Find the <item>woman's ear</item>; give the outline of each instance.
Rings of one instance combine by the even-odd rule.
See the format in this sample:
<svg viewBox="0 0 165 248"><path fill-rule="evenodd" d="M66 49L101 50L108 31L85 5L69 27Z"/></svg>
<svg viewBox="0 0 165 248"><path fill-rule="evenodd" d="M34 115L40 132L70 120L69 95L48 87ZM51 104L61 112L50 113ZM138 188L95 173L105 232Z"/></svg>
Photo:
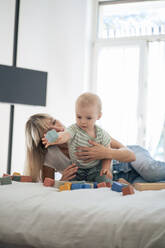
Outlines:
<svg viewBox="0 0 165 248"><path fill-rule="evenodd" d="M102 112L100 112L98 116L98 120L97 118L98 121L102 116Z"/></svg>

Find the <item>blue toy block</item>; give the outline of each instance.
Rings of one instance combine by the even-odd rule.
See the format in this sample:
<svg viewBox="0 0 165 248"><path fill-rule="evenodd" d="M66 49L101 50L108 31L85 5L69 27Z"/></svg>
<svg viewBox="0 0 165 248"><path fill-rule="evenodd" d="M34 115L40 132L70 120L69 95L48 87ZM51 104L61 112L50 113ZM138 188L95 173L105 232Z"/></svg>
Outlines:
<svg viewBox="0 0 165 248"><path fill-rule="evenodd" d="M50 143L55 142L58 138L58 133L53 129L47 132L45 137L48 141Z"/></svg>
<svg viewBox="0 0 165 248"><path fill-rule="evenodd" d="M87 188L91 188L91 185L87 183L86 183L82 185L82 188L89 189Z"/></svg>
<svg viewBox="0 0 165 248"><path fill-rule="evenodd" d="M84 184L76 183L72 183L71 188L71 190L82 189Z"/></svg>
<svg viewBox="0 0 165 248"><path fill-rule="evenodd" d="M118 192L122 192L122 188L128 186L128 185L117 182L113 182L111 189L114 191Z"/></svg>
<svg viewBox="0 0 165 248"><path fill-rule="evenodd" d="M95 189L96 187L97 189L97 184L99 183L95 182L93 184Z"/></svg>

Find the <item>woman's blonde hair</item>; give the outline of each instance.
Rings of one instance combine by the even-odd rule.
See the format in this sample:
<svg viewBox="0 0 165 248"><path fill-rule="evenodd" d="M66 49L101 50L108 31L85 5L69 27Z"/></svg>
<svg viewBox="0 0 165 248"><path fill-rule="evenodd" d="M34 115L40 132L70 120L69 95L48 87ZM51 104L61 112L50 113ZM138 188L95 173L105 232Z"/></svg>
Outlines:
<svg viewBox="0 0 165 248"><path fill-rule="evenodd" d="M25 130L26 146L26 154L25 169L24 173L27 175L32 176L33 181L36 182L41 180L42 174L42 168L46 151L43 144L42 144L41 140L44 135L44 134L49 128L50 122L53 118L47 114L35 114L30 117L26 124Z"/></svg>

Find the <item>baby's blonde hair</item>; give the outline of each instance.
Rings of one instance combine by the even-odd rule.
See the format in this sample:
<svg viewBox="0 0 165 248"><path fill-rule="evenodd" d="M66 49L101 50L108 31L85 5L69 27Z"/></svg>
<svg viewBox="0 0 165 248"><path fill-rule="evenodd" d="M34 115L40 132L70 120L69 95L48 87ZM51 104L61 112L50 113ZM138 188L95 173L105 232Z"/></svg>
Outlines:
<svg viewBox="0 0 165 248"><path fill-rule="evenodd" d="M36 114L31 116L27 122L26 125L25 129L26 147L26 154L25 169L24 174L32 176L34 182L41 180L42 170L42 168L46 151L41 141L42 138L49 128L49 123L52 119L52 117L46 114Z"/></svg>
<svg viewBox="0 0 165 248"><path fill-rule="evenodd" d="M102 111L102 104L101 100L99 96L93 93L87 92L82 94L77 98L76 103L76 105L82 105L80 106L85 107L91 105L96 105L98 109L98 112L101 113Z"/></svg>

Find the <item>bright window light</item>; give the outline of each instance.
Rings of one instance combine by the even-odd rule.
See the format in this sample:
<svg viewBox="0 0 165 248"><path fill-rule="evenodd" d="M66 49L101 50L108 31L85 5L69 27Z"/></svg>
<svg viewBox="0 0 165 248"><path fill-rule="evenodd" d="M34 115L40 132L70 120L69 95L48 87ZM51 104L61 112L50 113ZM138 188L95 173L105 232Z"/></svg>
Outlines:
<svg viewBox="0 0 165 248"><path fill-rule="evenodd" d="M151 35L165 34L165 1L146 1L142 2L138 2L126 3L118 4L100 5L99 12L99 27L98 38L110 38L134 36Z"/></svg>
<svg viewBox="0 0 165 248"><path fill-rule="evenodd" d="M98 78L97 93L101 96L103 104L103 115L100 122L105 129L109 132L111 136L125 143L135 144L137 136L137 116L136 112L137 108L138 77L139 65L139 46L126 46L124 47L115 46L111 47L101 48L98 59Z"/></svg>

